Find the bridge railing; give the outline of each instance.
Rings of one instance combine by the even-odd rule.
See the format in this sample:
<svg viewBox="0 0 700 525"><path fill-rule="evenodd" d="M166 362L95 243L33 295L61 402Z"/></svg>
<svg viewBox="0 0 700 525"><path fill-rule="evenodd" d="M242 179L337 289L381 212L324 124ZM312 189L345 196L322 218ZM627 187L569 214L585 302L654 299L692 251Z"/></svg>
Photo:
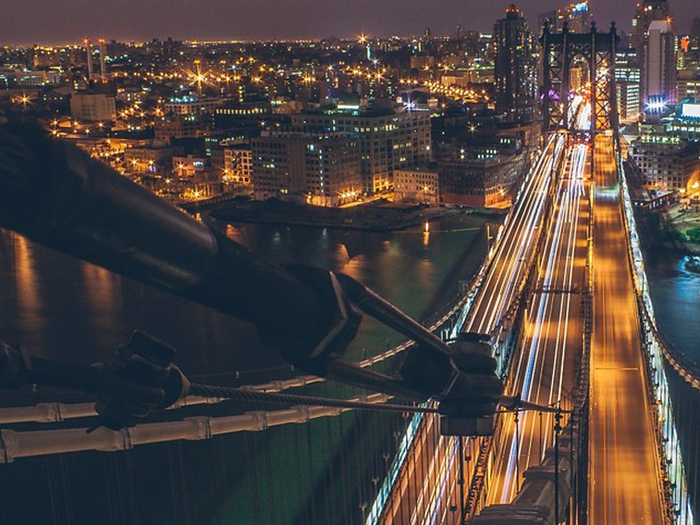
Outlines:
<svg viewBox="0 0 700 525"><path fill-rule="evenodd" d="M648 388L654 412L654 424L658 443L663 486L661 488L665 498L667 523L690 525L694 523L693 512L688 492L688 484L675 420L676 414L673 404L664 364L664 359L683 377L692 382L699 384L697 379L671 354L659 335L645 269L643 256L620 150L618 145L617 152L617 162L623 213L628 243L629 262L632 270L640 324L643 336Z"/></svg>

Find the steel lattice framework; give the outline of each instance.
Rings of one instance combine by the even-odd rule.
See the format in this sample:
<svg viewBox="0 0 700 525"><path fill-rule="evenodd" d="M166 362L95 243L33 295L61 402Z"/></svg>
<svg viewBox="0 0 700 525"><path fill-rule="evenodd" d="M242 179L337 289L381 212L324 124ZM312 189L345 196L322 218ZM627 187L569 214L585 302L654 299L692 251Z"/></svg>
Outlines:
<svg viewBox="0 0 700 525"><path fill-rule="evenodd" d="M543 116L543 134L563 129L572 131L573 119L569 109L573 95L571 88L571 71L574 61L583 59L587 63L590 82L590 87L588 95L592 110L590 133L618 128L615 86L615 64L616 48L619 41L614 22L607 33L598 32L594 22L589 33L570 33L566 23L561 33L551 33L547 24L540 39L543 52L543 77L541 97Z"/></svg>

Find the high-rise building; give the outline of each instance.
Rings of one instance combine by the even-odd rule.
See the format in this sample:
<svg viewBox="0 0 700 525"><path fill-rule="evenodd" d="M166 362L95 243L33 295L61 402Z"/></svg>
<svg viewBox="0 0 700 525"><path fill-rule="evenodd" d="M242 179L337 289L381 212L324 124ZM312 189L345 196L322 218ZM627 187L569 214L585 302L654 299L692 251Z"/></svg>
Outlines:
<svg viewBox="0 0 700 525"><path fill-rule="evenodd" d="M640 69L637 63L636 51L631 48L616 52L615 75L616 88L617 93L619 117L622 120L636 120L640 112L640 80L641 74Z"/></svg>
<svg viewBox="0 0 700 525"><path fill-rule="evenodd" d="M515 5L511 5L506 11L506 17L497 21L494 27L495 58L496 108L498 112L505 114L508 120L521 123L530 122L534 117L537 88L537 55L538 47L534 36L530 30L522 13Z"/></svg>
<svg viewBox="0 0 700 525"><path fill-rule="evenodd" d="M700 79L694 71L686 69L678 72L677 85L677 99L679 104L685 102L697 103L700 102Z"/></svg>
<svg viewBox="0 0 700 525"><path fill-rule="evenodd" d="M556 10L552 10L538 15L538 34L541 34L545 26L547 24L551 33L557 32L558 24L558 15Z"/></svg>
<svg viewBox="0 0 700 525"><path fill-rule="evenodd" d="M645 112L658 110L665 106L676 103L676 40L670 22L665 20L655 20L650 23L647 31L644 49L644 61L642 67L642 100Z"/></svg>
<svg viewBox="0 0 700 525"><path fill-rule="evenodd" d="M700 48L700 17L695 17L691 24L690 37L690 41L691 47Z"/></svg>
<svg viewBox="0 0 700 525"><path fill-rule="evenodd" d="M99 47L100 69L100 77L102 82L105 82L109 80L109 77L107 71L106 61L107 57L106 50L106 39L98 39Z"/></svg>
<svg viewBox="0 0 700 525"><path fill-rule="evenodd" d="M649 91L647 87L647 74L646 70L647 64L646 56L647 50L648 31L652 22L657 21L669 21L670 12L667 0L643 0L637 4L635 15L632 21L632 32L630 36L630 40L631 46L637 51L637 64L641 67L640 88L642 108L651 101L648 96ZM664 101L653 98L651 100L652 108L663 107Z"/></svg>
<svg viewBox="0 0 700 525"><path fill-rule="evenodd" d="M665 0L643 0L637 4L635 16L632 21L632 25L631 44L637 51L638 64L642 65L644 61L644 46L646 39L646 33L652 21L669 19L669 3Z"/></svg>
<svg viewBox="0 0 700 525"><path fill-rule="evenodd" d="M290 116L292 127L308 133L342 133L356 139L360 149L360 170L362 181L361 188L363 192L370 195L390 190L393 185L394 170L425 164L431 160L431 138L430 115L427 111L362 110L359 106L347 105L334 110L315 113L306 113Z"/></svg>
<svg viewBox="0 0 700 525"><path fill-rule="evenodd" d="M695 17L692 22L690 33L688 37L688 49L686 55L686 68L693 70L696 74L700 74L700 17Z"/></svg>
<svg viewBox="0 0 700 525"><path fill-rule="evenodd" d="M571 4L565 8L557 11L557 28L561 31L566 23L570 32L577 33L585 33L590 30L591 16L587 0L580 2ZM554 32L554 28L550 28L550 32Z"/></svg>
<svg viewBox="0 0 700 525"><path fill-rule="evenodd" d="M252 156L254 196L259 200L275 197L284 200L296 200L322 206L334 206L356 200L360 194L360 178L358 140L339 133L318 135L300 132L281 132L279 133L265 133L260 137L252 140Z"/></svg>

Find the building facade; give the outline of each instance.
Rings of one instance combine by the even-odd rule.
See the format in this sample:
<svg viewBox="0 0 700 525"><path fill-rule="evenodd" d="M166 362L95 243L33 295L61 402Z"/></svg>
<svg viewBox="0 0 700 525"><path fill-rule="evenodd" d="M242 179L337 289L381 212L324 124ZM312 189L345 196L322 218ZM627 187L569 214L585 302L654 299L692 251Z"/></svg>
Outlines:
<svg viewBox="0 0 700 525"><path fill-rule="evenodd" d="M689 189L689 184L697 183L700 167L700 144L694 143L682 138L663 135L647 135L639 138L631 143L628 152L628 157L641 175L646 189L655 190L673 190L685 192Z"/></svg>
<svg viewBox="0 0 700 525"><path fill-rule="evenodd" d="M169 113L155 121L155 139L161 141L168 142L173 139L202 137L208 133L210 121L205 115L197 114L177 114Z"/></svg>
<svg viewBox="0 0 700 525"><path fill-rule="evenodd" d="M644 0L637 3L635 15L632 21L632 32L630 36L630 41L631 45L637 52L638 65L642 66L644 62L644 52L647 35L647 31L652 21L660 20L664 21L668 20L670 15L668 2L665 0Z"/></svg>
<svg viewBox="0 0 700 525"><path fill-rule="evenodd" d="M688 70L679 73L677 84L677 90L678 102L689 102L693 103L700 102L700 77Z"/></svg>
<svg viewBox="0 0 700 525"><path fill-rule="evenodd" d="M538 47L534 36L529 29L526 21L519 9L512 5L506 10L506 17L497 21L494 27L495 60L496 110L506 115L507 120L522 123L530 122L534 118L536 106L537 82Z"/></svg>
<svg viewBox="0 0 700 525"><path fill-rule="evenodd" d="M615 75L615 80L617 89L617 93L619 117L622 120L635 120L639 117L640 111L640 87L641 71L637 63L637 57L635 49L627 49L616 53Z"/></svg>
<svg viewBox="0 0 700 525"><path fill-rule="evenodd" d="M643 76L642 89L642 100L646 111L653 108L654 100L669 106L677 102L676 89L676 38L670 22L665 20L655 20L650 23L647 33L644 50L644 61L642 69Z"/></svg>
<svg viewBox="0 0 700 525"><path fill-rule="evenodd" d="M163 174L170 170L172 163L172 159L176 152L175 148L167 147L160 148L152 147L132 147L124 150L124 160L126 171L132 173Z"/></svg>
<svg viewBox="0 0 700 525"><path fill-rule="evenodd" d="M573 3L563 9L557 10L557 26L561 31L566 23L569 32L578 33L586 33L590 31L591 15L589 8L588 1L584 0L583 2L579 2Z"/></svg>
<svg viewBox="0 0 700 525"><path fill-rule="evenodd" d="M175 97L164 103L163 109L165 113L179 114L183 115L200 114L213 114L217 107L221 106L222 100L217 98L200 98L192 96L184 96L182 97Z"/></svg>
<svg viewBox="0 0 700 525"><path fill-rule="evenodd" d="M115 96L103 93L75 93L71 95L70 102L71 116L75 119L83 121L116 121L116 101Z"/></svg>
<svg viewBox="0 0 700 525"><path fill-rule="evenodd" d="M685 102L680 107L680 111L676 112L665 126L665 130L669 135L694 141L700 141L700 103L691 103Z"/></svg>
<svg viewBox="0 0 700 525"><path fill-rule="evenodd" d="M231 184L236 188L252 188L253 180L253 153L251 148L246 145L236 145L223 148L224 156L223 181Z"/></svg>
<svg viewBox="0 0 700 525"><path fill-rule="evenodd" d="M483 148L461 148L443 157L439 162L439 182L441 201L447 203L475 206L491 206L506 202L510 197L512 190L523 172L527 158L526 152L520 151L510 152L500 151L496 146Z"/></svg>
<svg viewBox="0 0 700 525"><path fill-rule="evenodd" d="M393 187L395 170L425 164L431 160L431 137L430 114L425 111L380 112L362 111L358 108L348 110L290 116L293 128L309 133L339 133L356 139L359 148L361 183L358 190L370 195L390 191Z"/></svg>
<svg viewBox="0 0 700 525"><path fill-rule="evenodd" d="M272 197L323 206L336 206L356 200L360 195L361 184L358 140L338 133L332 134L316 134L300 132L281 132L279 133L266 133L252 140L252 174L255 200L264 200Z"/></svg>
<svg viewBox="0 0 700 525"><path fill-rule="evenodd" d="M210 164L210 160L207 156L190 155L184 156L176 156L172 157L172 166L173 174L181 178L204 178L208 171Z"/></svg>
<svg viewBox="0 0 700 525"><path fill-rule="evenodd" d="M439 202L440 193L439 180L439 172L437 168L423 167L414 167L416 168L399 169L394 172L394 196L396 200L411 201L416 201L426 203L435 203Z"/></svg>

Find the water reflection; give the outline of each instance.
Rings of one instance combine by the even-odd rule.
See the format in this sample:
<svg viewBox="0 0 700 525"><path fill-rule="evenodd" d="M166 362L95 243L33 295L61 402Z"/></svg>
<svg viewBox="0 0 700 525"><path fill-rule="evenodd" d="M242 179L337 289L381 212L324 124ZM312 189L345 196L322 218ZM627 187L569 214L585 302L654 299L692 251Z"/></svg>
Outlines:
<svg viewBox="0 0 700 525"><path fill-rule="evenodd" d="M118 294L117 285L117 277L111 272L103 268L89 264L82 264L82 271L84 277L86 297L88 303L93 310L102 313L111 313L114 309L110 306L121 302L121 298Z"/></svg>
<svg viewBox="0 0 700 525"><path fill-rule="evenodd" d="M178 363L194 374L264 368L281 364L279 356L261 347L252 327L239 321L118 276L105 270L47 250L9 232L0 232L0 337L46 354L59 352L64 359L90 362L113 351L116 346L125 342L135 328L143 330L178 347ZM279 264L306 264L348 274L375 290L414 317L432 313L454 297L458 281L467 279L483 255L485 245L484 218L459 217L445 220L430 233L430 243L425 244L423 226L397 233L346 231L317 228L291 228L266 225L221 225L225 234L267 259ZM397 344L399 337L381 326L366 320L350 354L378 346L385 347L387 338Z"/></svg>
<svg viewBox="0 0 700 525"><path fill-rule="evenodd" d="M17 235L12 235L15 245L15 255L14 268L16 277L17 299L23 314L22 323L27 322L33 324L42 322L40 312L41 306L36 273L30 247L26 239Z"/></svg>

